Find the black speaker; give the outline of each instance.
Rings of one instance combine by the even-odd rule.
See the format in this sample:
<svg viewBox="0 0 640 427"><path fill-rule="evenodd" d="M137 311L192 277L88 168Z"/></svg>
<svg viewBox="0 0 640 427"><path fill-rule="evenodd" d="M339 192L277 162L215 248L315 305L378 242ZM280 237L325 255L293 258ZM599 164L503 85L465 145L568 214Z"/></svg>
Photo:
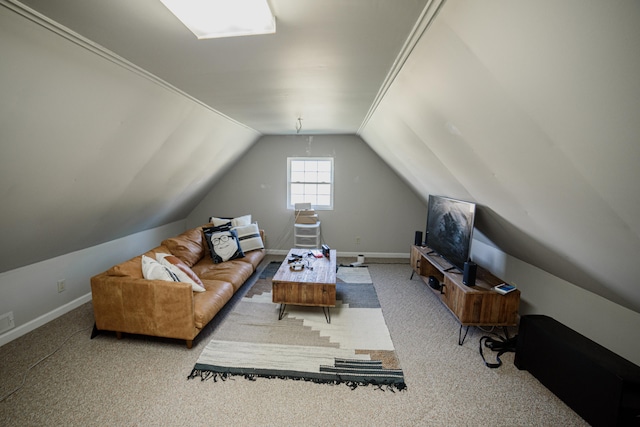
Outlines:
<svg viewBox="0 0 640 427"><path fill-rule="evenodd" d="M473 262L469 261L464 263L463 280L463 284L467 286L474 286L476 277L477 265Z"/></svg>
<svg viewBox="0 0 640 427"><path fill-rule="evenodd" d="M414 244L417 246L422 246L423 244L423 239L422 241L423 235L424 234L420 231L416 231L415 234Z"/></svg>
<svg viewBox="0 0 640 427"><path fill-rule="evenodd" d="M438 280L435 276L429 276L428 279L428 283L430 287L436 290L441 290L442 288Z"/></svg>

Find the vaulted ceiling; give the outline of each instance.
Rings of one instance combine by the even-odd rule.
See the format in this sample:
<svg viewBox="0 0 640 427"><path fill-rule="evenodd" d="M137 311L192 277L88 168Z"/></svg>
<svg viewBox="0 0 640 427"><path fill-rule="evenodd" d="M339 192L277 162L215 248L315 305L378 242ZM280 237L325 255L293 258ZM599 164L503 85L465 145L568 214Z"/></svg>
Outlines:
<svg viewBox="0 0 640 427"><path fill-rule="evenodd" d="M55 176L69 182L68 193L60 196L69 204L95 190L104 193L105 207L98 202L76 216L91 231L107 227L121 235L184 217L229 163L264 134L295 134L297 118L302 118L303 134L358 133L419 195L442 194L479 203L478 236L508 253L636 312L640 312L640 285L635 272L640 253L640 167L640 2L628 0L612 3L589 0L546 1L400 0L269 0L279 26L275 35L199 41L156 0L23 0L27 6L96 44L96 52L105 58L120 57L130 62L132 72L157 76L167 93L137 88L126 102L112 99L107 106L85 105L87 126L104 126L104 120L92 122L96 114L105 114L118 132L127 126L140 134L141 146L120 160L120 178L107 185L98 152L116 158L117 135L108 135L86 154L80 149L86 140L58 128L53 141L76 150L91 167L39 172L46 178ZM157 164L165 165L162 153L172 147L196 154L203 143L221 139L220 134L233 133L237 146L219 150L226 153L213 173L210 164L187 172L179 164L160 174ZM5 62L0 70L16 82L41 64L37 60L51 50L72 57L81 68L91 61L26 31L18 40L41 52L23 69L14 69ZM30 207L37 209L48 194L17 179L24 164L1 159L4 201L12 202L16 192L34 194ZM125 109L151 98L158 104L152 115L134 118L148 125L163 116L164 139L158 142L135 126ZM110 86L124 77L111 68L93 81L79 73L81 88L109 101ZM17 141L33 130L24 124L16 129L15 106L2 105L4 140ZM48 78L56 83L69 84L78 76L68 75L62 63ZM29 209L3 211L3 220L22 222ZM31 93L26 84L2 87L10 97ZM0 45L12 60L23 59L5 36ZM126 212L132 197L145 200L146 211ZM168 183L169 194L148 192L150 182ZM74 244L78 248L100 239L89 231ZM2 24L11 37L14 20L4 12ZM61 111L46 111L52 127L63 117ZM200 133L189 146L180 146L184 134ZM3 264L4 270L27 259L18 255ZM52 229L69 221L51 213ZM38 101L23 97L24 108L33 111ZM3 231L3 239L19 240L20 232ZM77 176L92 178L100 170L102 174L79 187ZM67 102L83 103L81 94L69 94ZM56 97L55 84L46 86L49 95ZM122 210L132 220L122 225ZM16 6L14 1L0 0L0 4ZM136 185L119 188L124 180ZM210 125L220 119L225 125Z"/></svg>
<svg viewBox="0 0 640 427"><path fill-rule="evenodd" d="M269 2L277 21L277 32L272 35L199 40L158 0L113 0L105 1L67 0L25 0L24 4L132 62L228 116L265 134L295 133L297 118L302 117L304 133L356 133L389 70L427 2L423 0L372 1L368 0L274 0Z"/></svg>

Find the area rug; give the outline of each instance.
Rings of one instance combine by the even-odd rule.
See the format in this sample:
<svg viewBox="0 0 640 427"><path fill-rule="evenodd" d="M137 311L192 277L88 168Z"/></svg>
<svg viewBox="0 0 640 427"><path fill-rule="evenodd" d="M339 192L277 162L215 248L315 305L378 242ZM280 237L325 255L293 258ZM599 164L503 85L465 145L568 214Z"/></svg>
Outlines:
<svg viewBox="0 0 640 427"><path fill-rule="evenodd" d="M243 376L248 379L259 377L301 380L331 384L346 384L352 388L364 385L373 385L384 390L402 390L406 388L403 375L368 269L364 267L340 267L337 273L337 306L331 309L331 323L327 323L321 307L310 307L287 305L284 317L278 321L278 304L272 303L271 278L279 265L272 263L216 330L211 340L201 354L188 378L225 380L231 376Z"/></svg>

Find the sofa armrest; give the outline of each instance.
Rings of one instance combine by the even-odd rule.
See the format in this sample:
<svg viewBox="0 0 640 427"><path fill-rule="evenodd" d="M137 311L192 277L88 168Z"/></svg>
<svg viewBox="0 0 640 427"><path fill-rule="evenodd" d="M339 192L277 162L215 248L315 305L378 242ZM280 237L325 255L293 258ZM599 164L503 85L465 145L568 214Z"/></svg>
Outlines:
<svg viewBox="0 0 640 427"><path fill-rule="evenodd" d="M198 331L195 326L193 293L191 285L187 283L142 279L138 278L109 276L103 273L91 279L92 295L96 327L101 330L160 336L189 340L196 336Z"/></svg>

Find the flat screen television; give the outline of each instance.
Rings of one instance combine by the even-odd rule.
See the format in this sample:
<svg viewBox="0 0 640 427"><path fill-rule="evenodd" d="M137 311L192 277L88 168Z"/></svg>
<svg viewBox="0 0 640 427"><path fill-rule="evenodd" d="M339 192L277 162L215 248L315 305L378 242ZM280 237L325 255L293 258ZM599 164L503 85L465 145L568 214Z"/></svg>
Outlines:
<svg viewBox="0 0 640 427"><path fill-rule="evenodd" d="M464 268L464 263L469 260L476 206L474 203L454 199L441 196L430 195L428 203L428 213L425 244L462 272Z"/></svg>

